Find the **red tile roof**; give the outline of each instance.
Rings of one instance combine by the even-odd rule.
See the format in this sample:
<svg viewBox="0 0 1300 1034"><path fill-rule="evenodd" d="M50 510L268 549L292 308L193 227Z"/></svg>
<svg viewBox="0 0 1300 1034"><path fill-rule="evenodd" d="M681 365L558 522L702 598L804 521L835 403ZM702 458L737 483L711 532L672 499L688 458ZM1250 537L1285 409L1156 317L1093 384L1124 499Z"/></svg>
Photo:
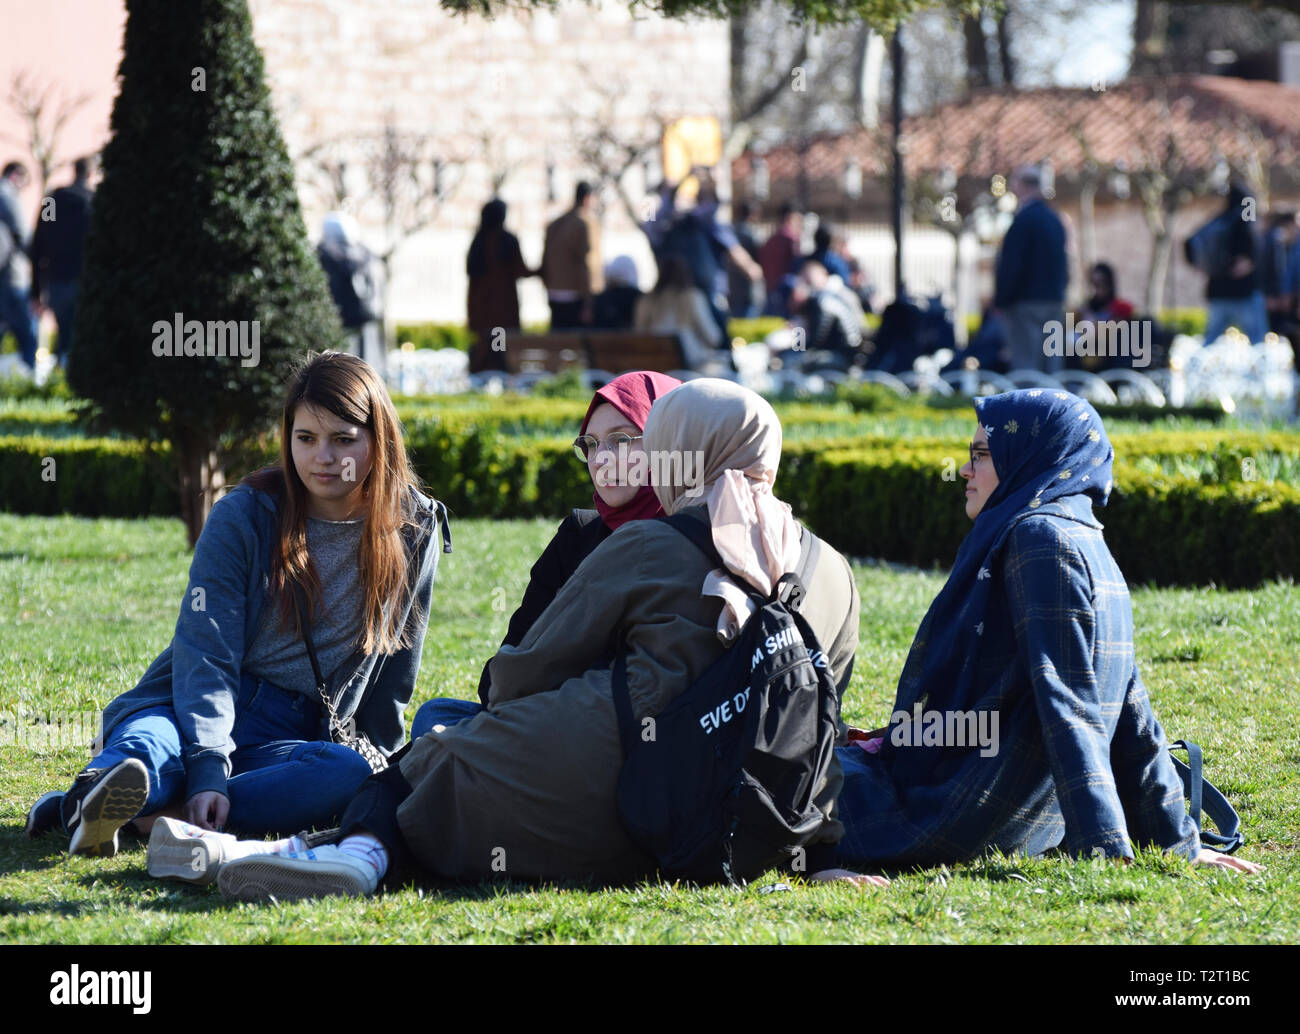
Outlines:
<svg viewBox="0 0 1300 1034"><path fill-rule="evenodd" d="M1051 158L1057 176L1069 178L1085 161L1084 142L1094 160L1105 166L1123 162L1131 169L1142 166L1172 140L1192 169L1209 168L1220 152L1230 161L1250 156L1252 132L1274 147L1273 166L1290 165L1300 138L1300 88L1274 82L1213 76L1186 76L1161 79L1128 79L1099 90L1059 87L1021 91L986 90L903 122L905 157L910 173L938 172L948 165L957 175L984 177L1007 172L1016 165ZM857 158L866 176L883 175L889 166L889 126L880 130L818 135L808 141L804 167L810 180L839 177L850 159ZM797 143L764 153L772 183L796 179L800 167ZM732 164L732 180L743 192L756 154L748 150Z"/></svg>

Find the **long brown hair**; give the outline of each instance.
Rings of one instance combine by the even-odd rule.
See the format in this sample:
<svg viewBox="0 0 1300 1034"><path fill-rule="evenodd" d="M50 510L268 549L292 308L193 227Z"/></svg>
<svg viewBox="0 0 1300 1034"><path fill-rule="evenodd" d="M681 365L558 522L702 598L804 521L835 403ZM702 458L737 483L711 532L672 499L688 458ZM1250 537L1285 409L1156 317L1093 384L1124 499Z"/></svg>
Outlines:
<svg viewBox="0 0 1300 1034"><path fill-rule="evenodd" d="M332 350L305 357L288 390L281 419L281 465L267 467L248 475L240 482L280 497L278 534L272 557L270 592L278 601L280 628L302 634L290 582L302 587L310 614L315 616L323 590L307 549L308 490L299 476L292 457L292 435L297 408L302 402L316 406L347 422L367 428L373 435L373 465L361 488L368 505L358 561L363 602L363 619L358 645L365 654L376 652L390 654L411 644L407 631L426 618L414 612L404 628L395 628L413 588L408 577L409 558L402 535L403 527L419 525L409 491L413 488L429 494L410 466L397 416L387 390L373 368L358 357ZM392 603L387 622L382 611L386 600Z"/></svg>

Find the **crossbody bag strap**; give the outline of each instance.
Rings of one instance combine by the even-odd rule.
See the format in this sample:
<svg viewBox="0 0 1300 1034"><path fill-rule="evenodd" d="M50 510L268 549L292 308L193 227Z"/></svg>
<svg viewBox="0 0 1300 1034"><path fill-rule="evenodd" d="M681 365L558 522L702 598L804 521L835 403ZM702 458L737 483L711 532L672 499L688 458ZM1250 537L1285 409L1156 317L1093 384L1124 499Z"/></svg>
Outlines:
<svg viewBox="0 0 1300 1034"><path fill-rule="evenodd" d="M321 701L328 715L330 736L332 740L337 736L348 736L346 727L338 718L337 711L329 693L326 682L322 674L312 639L310 622L306 616L304 595L301 585L294 580L293 585L295 602L303 637ZM351 744L353 736L335 741Z"/></svg>

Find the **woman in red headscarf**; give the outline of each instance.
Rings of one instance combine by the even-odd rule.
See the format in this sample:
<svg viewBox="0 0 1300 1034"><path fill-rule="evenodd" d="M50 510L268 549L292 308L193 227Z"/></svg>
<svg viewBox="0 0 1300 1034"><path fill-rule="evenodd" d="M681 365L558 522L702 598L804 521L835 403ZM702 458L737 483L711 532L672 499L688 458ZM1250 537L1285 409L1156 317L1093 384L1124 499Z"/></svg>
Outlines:
<svg viewBox="0 0 1300 1034"><path fill-rule="evenodd" d="M502 645L517 646L579 565L616 529L628 521L663 516L663 510L650 484L626 484L628 470L636 466L635 456L642 452L641 435L653 402L683 382L662 373L638 371L622 374L595 392L573 446L579 457L586 462L593 484L595 509L574 509L558 528L556 534L531 569L529 582L522 600L510 620ZM451 725L478 712L487 703L489 687L488 667L485 663L478 689L480 703L441 697L423 704L412 723L410 737L414 740L438 724Z"/></svg>

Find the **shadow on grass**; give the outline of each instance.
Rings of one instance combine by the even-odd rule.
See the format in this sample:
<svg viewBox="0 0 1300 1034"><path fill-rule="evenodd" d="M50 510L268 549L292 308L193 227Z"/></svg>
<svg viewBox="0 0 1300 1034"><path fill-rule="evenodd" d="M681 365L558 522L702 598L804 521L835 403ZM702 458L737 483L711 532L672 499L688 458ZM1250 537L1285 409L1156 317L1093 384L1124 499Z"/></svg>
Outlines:
<svg viewBox="0 0 1300 1034"><path fill-rule="evenodd" d="M0 877L18 874L46 874L40 885L47 894L61 886L76 886L78 895L72 900L42 894L26 899L0 895L0 915L45 915L70 918L103 911L106 904L121 905L148 912L185 914L223 913L247 903L222 898L215 884L195 885L183 881L157 879L146 874L146 839L125 834L117 858L102 865L95 859L79 859L75 864L80 871L72 871L67 853L67 837L53 832L38 839L27 838L21 826L0 830ZM545 891L587 892L636 889L566 881L533 884L503 877L475 882L446 881L425 875L403 874L399 880L382 888L382 895L414 891L428 902L449 904Z"/></svg>

